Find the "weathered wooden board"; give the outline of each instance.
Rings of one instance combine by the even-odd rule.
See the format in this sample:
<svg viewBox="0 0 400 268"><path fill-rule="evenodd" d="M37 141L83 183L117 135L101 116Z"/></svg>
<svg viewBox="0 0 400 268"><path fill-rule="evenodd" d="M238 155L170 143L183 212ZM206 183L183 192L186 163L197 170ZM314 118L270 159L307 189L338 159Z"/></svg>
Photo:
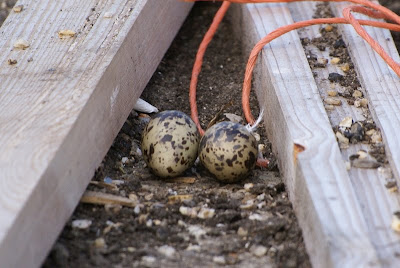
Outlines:
<svg viewBox="0 0 400 268"><path fill-rule="evenodd" d="M190 9L191 4L173 0L118 0L114 1L100 0L79 1L73 0L58 1L46 0L39 1L21 0L16 4L25 6L21 13L11 13L1 28L0 37L0 150L0 267L34 267L39 266L66 221L71 214L90 179L151 76ZM58 38L59 30L72 30L77 33L74 37L63 39ZM24 51L12 46L19 39L23 39L30 44ZM13 66L7 63L9 59L18 61Z"/></svg>
<svg viewBox="0 0 400 268"><path fill-rule="evenodd" d="M390 227L392 213L400 207L397 194L389 193L384 186L384 180L379 176L377 171L354 169L347 170L345 164L350 153L361 148L360 145L349 148L348 151L340 150L332 129L344 116L352 115L356 119L362 119L359 112L347 105L328 115L321 98L326 94L326 88L322 88L326 80L315 80L309 66L297 32L291 32L275 40L265 47L258 61L255 73L255 89L261 106L265 108L264 124L279 161L279 165L301 226L311 261L315 267L395 267L400 250L399 235L393 232ZM315 4L304 3L294 4L250 4L235 7L235 17L242 30L242 35L247 51L265 35L279 27L293 22L293 16L297 20L311 19ZM294 144L304 146L305 150L297 155L297 160L294 155ZM391 139L398 141L398 137L387 132L384 136L391 135ZM318 29L314 27L307 34L311 35ZM387 87L392 84L382 82L381 86ZM329 70L321 72L321 76L327 75ZM392 77L391 83L400 83ZM380 113L375 112L375 117L380 117ZM380 68L383 64L373 65ZM293 14L288 10L290 5ZM397 91L393 89L392 96Z"/></svg>
<svg viewBox="0 0 400 268"><path fill-rule="evenodd" d="M363 215L366 223L371 243L376 250L379 261L379 265L395 267L400 260L396 253L400 251L400 237L390 227L391 219L394 212L400 210L399 193L390 193L385 186L385 180L384 175L379 169L359 169L353 168L349 171L349 175L354 191L361 206ZM343 105L336 108L328 113L332 126L337 126L344 117L350 116L355 120L360 121L365 120L365 109L361 109L349 104L343 99ZM319 74L315 77L321 96L326 97L326 91L331 88L332 83L328 82L328 74L332 72L343 73L340 69L338 65L328 64L327 68L313 70ZM317 4L310 2L305 3L294 3L288 5L292 15L296 21L301 20L311 19ZM362 83L363 92L367 95L370 102L369 107L376 123L386 117L372 112L375 106L370 97L375 91L375 87L371 87L368 83ZM348 161L350 155L355 153L361 149L367 151L370 149L368 144L350 145L350 148L341 151L344 160ZM392 52L396 52L390 33L381 29L374 29L378 31L376 35L386 39L384 43L392 48ZM314 37L319 35L319 29L324 26L314 26L304 30L300 31L299 36L305 35L310 38ZM316 49L312 52L318 57L329 58L329 50L322 52ZM374 69L373 65L364 65L361 69L359 63L352 58L357 69L368 70ZM342 33L345 40L350 35L357 35L352 28L348 33ZM349 43L348 47L349 51L355 50L358 51L359 47ZM369 55L373 56L374 60L381 60L378 55L370 51ZM389 167L385 167L386 170L396 168L396 163L392 162ZM398 138L395 135L391 134L387 137L398 142ZM359 71L359 77L361 81L365 75ZM396 60L399 57L397 53L392 53ZM399 85L398 78L392 77L392 81L397 79L397 86ZM389 119L388 121L392 121L393 127L396 128L395 122ZM378 90L385 89L386 85L382 86ZM384 70L379 67L377 72ZM364 48L369 45L364 44ZM386 137L383 142L387 142ZM384 134L388 132L383 130ZM392 149L392 147L388 146L386 147ZM341 86L336 84L336 87Z"/></svg>

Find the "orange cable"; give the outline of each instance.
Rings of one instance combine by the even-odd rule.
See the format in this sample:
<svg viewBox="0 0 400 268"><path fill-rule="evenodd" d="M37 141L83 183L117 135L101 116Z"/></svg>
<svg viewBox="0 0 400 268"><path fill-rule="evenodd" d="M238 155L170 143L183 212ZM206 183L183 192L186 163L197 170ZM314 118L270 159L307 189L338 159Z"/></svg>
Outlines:
<svg viewBox="0 0 400 268"><path fill-rule="evenodd" d="M251 52L247 63L243 85L242 94L242 103L243 111L247 121L252 125L255 121L251 113L250 104L250 96L252 73L255 66L258 55L265 45L284 34L294 30L313 25L320 24L351 24L359 35L373 48L394 71L400 77L400 66L384 50L377 41L370 36L361 25L365 25L370 26L388 29L394 31L400 31L400 17L388 9L378 4L365 0L309 0L312 1L335 2L351 2L363 6L352 6L344 8L343 13L344 18L322 18L303 21L280 27L263 38L257 43ZM196 89L203 59L206 50L231 3L277 3L306 1L304 0L231 0L227 1L221 0L216 1L224 1L214 18L213 22L204 37L199 47L196 57L192 72L192 77L190 85L189 95L191 111L191 116L202 136L204 132L199 121L196 100ZM361 20L355 19L351 12L361 13L372 18L390 20L396 22L397 24L366 20ZM268 160L264 159L258 159L256 163L260 166L268 166ZM184 0L188 2L201 1L211 1L209 0Z"/></svg>
<svg viewBox="0 0 400 268"><path fill-rule="evenodd" d="M205 135L204 134L204 130L202 128L198 117L198 113L196 101L196 89L198 81L198 77L200 73L204 55L207 48L214 35L217 30L219 25L223 18L230 5L230 2L224 2L216 14L211 25L209 29L206 33L199 47L196 57L192 72L191 80L190 85L189 96L191 112L191 116L199 131L201 136Z"/></svg>

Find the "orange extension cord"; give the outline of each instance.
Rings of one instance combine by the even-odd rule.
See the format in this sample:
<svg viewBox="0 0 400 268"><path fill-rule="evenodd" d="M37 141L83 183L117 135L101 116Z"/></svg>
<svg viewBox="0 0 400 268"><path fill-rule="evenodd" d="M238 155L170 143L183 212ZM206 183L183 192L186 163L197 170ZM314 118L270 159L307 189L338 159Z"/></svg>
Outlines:
<svg viewBox="0 0 400 268"><path fill-rule="evenodd" d="M359 35L374 49L395 72L400 77L400 65L393 60L384 50L377 41L370 36L361 25L365 25L370 26L388 29L394 31L400 31L400 17L388 9L378 4L373 3L367 0L307 0L310 1L336 2L351 2L359 5L346 7L343 11L344 18L324 18L314 19L298 22L285 26L281 27L270 33L259 41L255 46L251 52L247 63L242 91L242 105L244 114L248 123L252 124L256 121L251 113L249 100L251 87L252 73L255 66L258 55L265 45L284 34L297 29L318 24L351 24ZM227 1L221 0L216 1L224 1L220 8L216 14L210 27L203 39L198 50L192 72L189 94L191 112L191 116L202 136L204 133L199 121L196 100L196 92L198 77L200 73L204 55L207 48L231 3L277 3L307 1L305 0L231 0ZM363 14L376 19L386 19L394 22L397 24L365 20L359 20L355 19L351 12L355 12ZM261 159L256 163L260 166L266 166L269 161ZM184 0L188 2L203 1L211 1L209 0Z"/></svg>

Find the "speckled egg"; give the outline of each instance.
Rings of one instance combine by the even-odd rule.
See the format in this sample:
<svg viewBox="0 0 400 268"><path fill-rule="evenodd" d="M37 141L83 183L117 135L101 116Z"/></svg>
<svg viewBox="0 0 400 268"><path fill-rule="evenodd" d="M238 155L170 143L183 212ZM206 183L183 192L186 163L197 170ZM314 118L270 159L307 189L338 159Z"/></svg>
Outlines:
<svg viewBox="0 0 400 268"><path fill-rule="evenodd" d="M258 151L256 139L254 137L243 125L231 122L222 122L213 126L206 131L200 142L199 149L199 157L202 164L219 180L223 182L230 183L238 181L248 175L255 165Z"/></svg>
<svg viewBox="0 0 400 268"><path fill-rule="evenodd" d="M180 175L187 169L192 166L197 157L198 144L200 138L195 124L189 116L179 111L171 110L159 113L154 117L150 121L143 131L141 145L142 150L145 162L155 175L163 178L174 177Z"/></svg>

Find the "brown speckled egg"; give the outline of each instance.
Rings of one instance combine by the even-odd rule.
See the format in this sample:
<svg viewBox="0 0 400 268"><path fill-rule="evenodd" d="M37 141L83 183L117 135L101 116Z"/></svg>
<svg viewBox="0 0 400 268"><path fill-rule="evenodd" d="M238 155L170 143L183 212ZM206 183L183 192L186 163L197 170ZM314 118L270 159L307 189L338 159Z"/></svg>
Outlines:
<svg viewBox="0 0 400 268"><path fill-rule="evenodd" d="M213 126L206 131L200 142L199 149L199 157L202 164L219 180L223 182L230 183L238 181L248 175L255 165L258 151L256 139L254 137L243 125L231 122L222 122Z"/></svg>
<svg viewBox="0 0 400 268"><path fill-rule="evenodd" d="M192 166L197 157L197 153L199 140L199 135L195 124L189 116L179 111L172 110L159 113L154 117L150 121L143 131L141 145L142 150L145 162L155 175L165 178L177 176L181 174L187 169Z"/></svg>

